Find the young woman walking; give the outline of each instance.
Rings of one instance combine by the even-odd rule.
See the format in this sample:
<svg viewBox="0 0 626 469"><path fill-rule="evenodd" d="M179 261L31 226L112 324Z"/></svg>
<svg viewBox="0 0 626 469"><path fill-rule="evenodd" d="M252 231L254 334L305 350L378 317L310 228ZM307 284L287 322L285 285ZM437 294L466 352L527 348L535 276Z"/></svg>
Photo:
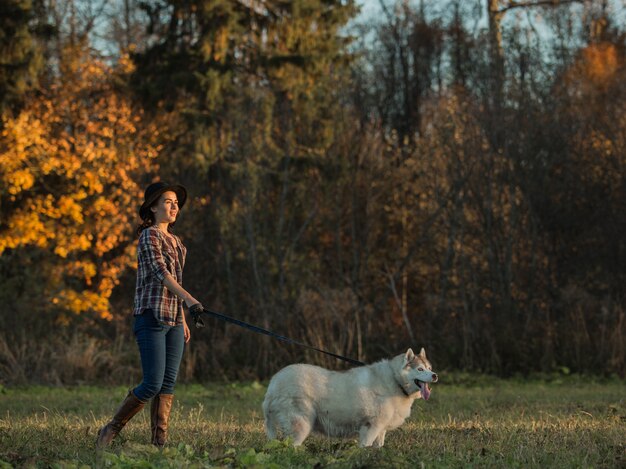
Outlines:
<svg viewBox="0 0 626 469"><path fill-rule="evenodd" d="M188 307L201 308L201 304L182 287L182 275L186 254L186 250L179 237L172 233L172 227L187 198L187 190L182 186L158 182L150 185L145 189L144 200L138 212L143 222L138 228L138 265L134 307L134 333L139 347L143 376L142 382L130 391L109 423L99 430L96 444L99 449L108 446L131 418L136 415L150 399L151 440L154 445L162 447L167 439L168 423L174 395L174 388L185 344L190 340L190 332L183 309L183 303Z"/></svg>

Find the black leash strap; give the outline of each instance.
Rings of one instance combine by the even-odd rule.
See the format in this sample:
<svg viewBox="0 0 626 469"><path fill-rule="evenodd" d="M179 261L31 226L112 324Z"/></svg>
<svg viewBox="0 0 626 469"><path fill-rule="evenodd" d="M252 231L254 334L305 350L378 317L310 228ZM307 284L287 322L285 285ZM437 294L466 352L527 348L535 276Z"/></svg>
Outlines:
<svg viewBox="0 0 626 469"><path fill-rule="evenodd" d="M205 326L205 325L200 315L204 313L210 316L239 326L261 334L267 335L282 341L317 351L358 366L363 366L365 363L311 346L280 335L257 326L245 322L225 315L220 313L208 310L204 308L200 311L192 306L190 312L193 318L196 327L200 328Z"/></svg>

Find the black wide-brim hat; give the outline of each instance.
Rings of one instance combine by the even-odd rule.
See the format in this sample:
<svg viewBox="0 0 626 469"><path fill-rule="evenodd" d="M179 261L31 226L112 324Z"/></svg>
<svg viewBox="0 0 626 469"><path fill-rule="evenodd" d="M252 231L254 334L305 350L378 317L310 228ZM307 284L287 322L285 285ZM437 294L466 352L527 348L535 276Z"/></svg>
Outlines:
<svg viewBox="0 0 626 469"><path fill-rule="evenodd" d="M173 185L162 182L156 182L149 185L146 189L144 195L144 201L139 210L139 214L142 220L148 220L150 207L153 205L164 192L171 191L175 192L177 195L179 209L183 207L187 198L187 191L185 187L177 184Z"/></svg>

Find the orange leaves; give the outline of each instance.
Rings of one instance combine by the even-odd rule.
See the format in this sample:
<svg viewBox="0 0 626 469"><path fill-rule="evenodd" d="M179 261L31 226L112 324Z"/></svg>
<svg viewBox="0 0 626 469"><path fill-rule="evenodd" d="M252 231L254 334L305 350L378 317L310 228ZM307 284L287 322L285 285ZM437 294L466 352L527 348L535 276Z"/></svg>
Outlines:
<svg viewBox="0 0 626 469"><path fill-rule="evenodd" d="M45 126L40 120L28 113L23 113L14 119L3 119L3 128L1 136L2 145L0 153L0 182L8 193L11 199L15 199L16 195L23 191L31 189L35 181L35 175L29 168L29 155L42 155L46 152L45 135Z"/></svg>
<svg viewBox="0 0 626 469"><path fill-rule="evenodd" d="M0 254L7 249L11 249L26 245L33 245L42 248L46 247L49 239L53 234L47 232L42 221L36 212L25 210L17 213L8 220L7 229L0 236Z"/></svg>
<svg viewBox="0 0 626 469"><path fill-rule="evenodd" d="M136 67L133 61L130 57L128 53L124 53L118 58L117 68L118 72L122 74L129 74L135 71Z"/></svg>
<svg viewBox="0 0 626 469"><path fill-rule="evenodd" d="M99 316L105 319L112 319L109 309L108 298L96 292L86 290L82 291L76 291L71 289L67 289L62 291L53 301L56 305L69 312L78 315L87 311L93 311Z"/></svg>
<svg viewBox="0 0 626 469"><path fill-rule="evenodd" d="M143 126L141 114L135 111L128 100L114 90L109 81L114 70L91 58L84 50L68 49L71 54L60 67L62 74L45 97L33 98L18 116L4 119L0 143L0 204L3 210L0 222L0 253L7 249L21 249L43 257L54 273L45 288L61 310L76 314L90 312L104 318L111 318L108 300L119 277L132 262L132 251L126 248L134 242L132 237L140 191L135 181L138 176L147 172L151 161L158 152L154 129Z"/></svg>
<svg viewBox="0 0 626 469"><path fill-rule="evenodd" d="M560 177L562 172L572 174L585 188L593 188L586 197L582 196L578 199L583 206L590 204L594 197L598 197L596 204L608 207L608 199L604 199L620 193L620 188L623 184L624 149L626 145L623 137L626 126L626 112L623 96L625 74L626 70L622 46L606 42L592 43L580 51L576 60L566 73L560 88L567 98L567 105L559 118L574 131L567 142L569 159L567 168L555 168L554 173ZM577 188L571 193L579 196L582 192ZM603 188L604 195L599 196L598 188ZM564 194L556 197L568 197Z"/></svg>
<svg viewBox="0 0 626 469"><path fill-rule="evenodd" d="M73 196L65 195L59 197L57 203L58 218L63 218L67 221L72 224L82 224L84 220L83 214L83 210L82 206L77 203Z"/></svg>
<svg viewBox="0 0 626 469"><path fill-rule="evenodd" d="M582 51L582 71L588 80L597 85L605 83L613 77L619 66L618 52L614 44L602 43L598 44L593 44L589 46Z"/></svg>
<svg viewBox="0 0 626 469"><path fill-rule="evenodd" d="M586 99L595 92L606 90L621 80L619 70L624 66L623 52L622 54L613 43L594 43L581 50L577 59L565 74L563 82L564 88L570 95L582 99Z"/></svg>
<svg viewBox="0 0 626 469"><path fill-rule="evenodd" d="M34 176L29 171L25 170L17 170L7 177L6 181L8 184L8 192L13 195L17 194L22 191L30 189L34 183Z"/></svg>
<svg viewBox="0 0 626 469"><path fill-rule="evenodd" d="M215 37L215 43L213 53L213 59L218 62L225 59L228 46L228 40L229 38L228 31L226 28L222 28L216 32Z"/></svg>
<svg viewBox="0 0 626 469"><path fill-rule="evenodd" d="M3 122L2 139L11 145L7 150L8 154L12 155L17 162L21 160L26 155L25 151L33 146L40 146L45 144L45 140L46 124L37 117L27 112L23 112L15 119L4 118ZM6 158L6 153L2 160L3 166L11 163L11 160Z"/></svg>

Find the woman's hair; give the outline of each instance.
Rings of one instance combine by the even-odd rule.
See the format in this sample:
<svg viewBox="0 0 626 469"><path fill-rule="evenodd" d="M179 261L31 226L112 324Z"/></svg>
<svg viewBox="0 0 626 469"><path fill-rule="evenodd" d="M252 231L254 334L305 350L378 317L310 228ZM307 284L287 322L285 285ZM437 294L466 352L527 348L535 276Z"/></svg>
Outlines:
<svg viewBox="0 0 626 469"><path fill-rule="evenodd" d="M139 237L140 236L141 232L147 228L153 225L154 225L155 219L154 221L154 217L151 213L146 220L145 218L138 227L137 226L136 233Z"/></svg>

